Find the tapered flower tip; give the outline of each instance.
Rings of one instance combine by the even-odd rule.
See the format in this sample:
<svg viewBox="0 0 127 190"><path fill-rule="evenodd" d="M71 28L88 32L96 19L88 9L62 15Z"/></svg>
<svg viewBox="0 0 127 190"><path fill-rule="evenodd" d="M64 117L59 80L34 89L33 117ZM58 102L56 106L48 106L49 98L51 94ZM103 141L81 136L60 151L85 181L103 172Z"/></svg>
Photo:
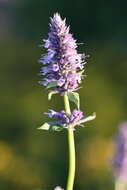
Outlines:
<svg viewBox="0 0 127 190"><path fill-rule="evenodd" d="M51 24L54 24L59 25L63 22L61 17L59 13L56 13L52 16L54 17L49 18L51 19Z"/></svg>
<svg viewBox="0 0 127 190"><path fill-rule="evenodd" d="M61 17L59 13L55 13L53 16L53 20L57 22L58 22L62 21Z"/></svg>
<svg viewBox="0 0 127 190"><path fill-rule="evenodd" d="M54 190L65 190L59 186L56 186Z"/></svg>
<svg viewBox="0 0 127 190"><path fill-rule="evenodd" d="M69 31L69 26L67 29L66 22L66 17L63 21L59 13L56 13L52 16L54 17L49 18L51 19L50 27L54 30L54 28L57 32L57 35L63 33L61 32L65 33L68 33Z"/></svg>

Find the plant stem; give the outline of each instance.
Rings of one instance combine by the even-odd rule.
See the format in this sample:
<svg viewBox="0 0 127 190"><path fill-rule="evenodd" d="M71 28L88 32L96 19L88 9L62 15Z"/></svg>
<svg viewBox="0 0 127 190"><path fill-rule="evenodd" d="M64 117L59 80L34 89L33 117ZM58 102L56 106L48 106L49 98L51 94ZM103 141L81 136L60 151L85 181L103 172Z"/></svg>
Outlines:
<svg viewBox="0 0 127 190"><path fill-rule="evenodd" d="M68 129L68 137L69 153L69 170L68 175L67 186L66 190L73 190L74 181L75 175L75 146L74 137L74 133L73 129L68 128L67 131ZM69 101L67 94L64 95L64 100L65 110L67 115L71 115L71 113Z"/></svg>

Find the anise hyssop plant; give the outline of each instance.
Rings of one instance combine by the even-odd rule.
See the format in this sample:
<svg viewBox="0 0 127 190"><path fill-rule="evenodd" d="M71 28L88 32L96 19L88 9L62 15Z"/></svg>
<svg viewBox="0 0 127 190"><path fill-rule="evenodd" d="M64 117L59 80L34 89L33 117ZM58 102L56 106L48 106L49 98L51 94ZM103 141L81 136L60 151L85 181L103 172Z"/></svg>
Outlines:
<svg viewBox="0 0 127 190"><path fill-rule="evenodd" d="M76 130L77 126L83 126L83 123L88 122L86 121L92 120L96 117L94 113L92 116L85 117L80 109L80 101L79 94L76 92L80 87L81 82L84 77L84 69L86 62L85 60L87 56L83 54L77 52L77 44L71 33L69 31L70 28L66 26L65 19L63 21L60 16L57 12L51 19L49 27L50 27L50 31L48 34L48 39L43 41L42 46L47 49L47 53L42 55L39 61L42 65L40 73L41 79L40 84L45 86L49 90L48 99L49 101L53 95L58 94L63 97L65 110L64 109L60 111L55 111L51 109L44 113L50 118L54 118L54 120L45 123L37 129L49 130L56 131L67 130L68 135L69 153L69 168L67 184L66 190L72 190L73 188L75 173L75 152L74 133ZM71 111L69 101L72 101L76 105L75 109ZM58 185L55 189L61 189Z"/></svg>

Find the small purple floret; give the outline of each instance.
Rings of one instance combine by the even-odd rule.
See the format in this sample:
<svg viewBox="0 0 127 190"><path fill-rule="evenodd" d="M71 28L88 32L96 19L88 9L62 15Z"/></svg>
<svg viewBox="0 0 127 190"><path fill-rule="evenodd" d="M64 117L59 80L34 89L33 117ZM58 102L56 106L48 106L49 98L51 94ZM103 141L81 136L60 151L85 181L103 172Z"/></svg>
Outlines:
<svg viewBox="0 0 127 190"><path fill-rule="evenodd" d="M77 123L77 125L83 116L83 112L79 110L74 109L72 112L72 113L70 117L70 122L73 123Z"/></svg>
<svg viewBox="0 0 127 190"><path fill-rule="evenodd" d="M57 83L53 90L57 91L61 93L73 91L77 90L81 81L83 77L82 72L86 63L84 60L86 56L84 55L86 54L79 54L76 49L77 47L76 40L74 40L73 36L69 32L69 27L66 26L65 19L63 21L60 16L57 12L51 19L50 27L50 31L48 35L48 39L44 41L44 46L47 50L47 54L42 56L39 62L43 64L40 73L43 77L42 81L39 83L45 86L48 86L51 82L56 81Z"/></svg>

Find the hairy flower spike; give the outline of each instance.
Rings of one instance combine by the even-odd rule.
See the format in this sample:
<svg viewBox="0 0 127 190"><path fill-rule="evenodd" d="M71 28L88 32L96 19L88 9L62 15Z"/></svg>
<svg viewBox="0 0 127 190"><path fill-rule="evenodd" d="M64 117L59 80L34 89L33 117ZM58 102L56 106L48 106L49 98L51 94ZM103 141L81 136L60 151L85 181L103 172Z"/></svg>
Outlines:
<svg viewBox="0 0 127 190"><path fill-rule="evenodd" d="M114 157L113 163L114 171L114 175L116 179L117 180L126 182L126 186L127 184L127 156L127 122L122 123L119 127L119 133L117 138L116 147L116 153Z"/></svg>
<svg viewBox="0 0 127 190"><path fill-rule="evenodd" d="M85 62L84 63L85 54L79 54L76 49L77 47L76 40L74 40L73 36L69 32L69 27L67 27L65 23L65 18L63 21L60 16L57 12L51 19L50 27L50 31L48 35L48 39L44 41L44 46L47 50L47 54L43 56L43 54L39 62L43 64L42 68L41 69L40 75L44 76L41 82L40 80L40 84L49 87L49 85L54 88L52 89L56 91L57 91L61 93L69 92L77 90L79 86L79 82L80 84L83 77L83 75L82 75Z"/></svg>

